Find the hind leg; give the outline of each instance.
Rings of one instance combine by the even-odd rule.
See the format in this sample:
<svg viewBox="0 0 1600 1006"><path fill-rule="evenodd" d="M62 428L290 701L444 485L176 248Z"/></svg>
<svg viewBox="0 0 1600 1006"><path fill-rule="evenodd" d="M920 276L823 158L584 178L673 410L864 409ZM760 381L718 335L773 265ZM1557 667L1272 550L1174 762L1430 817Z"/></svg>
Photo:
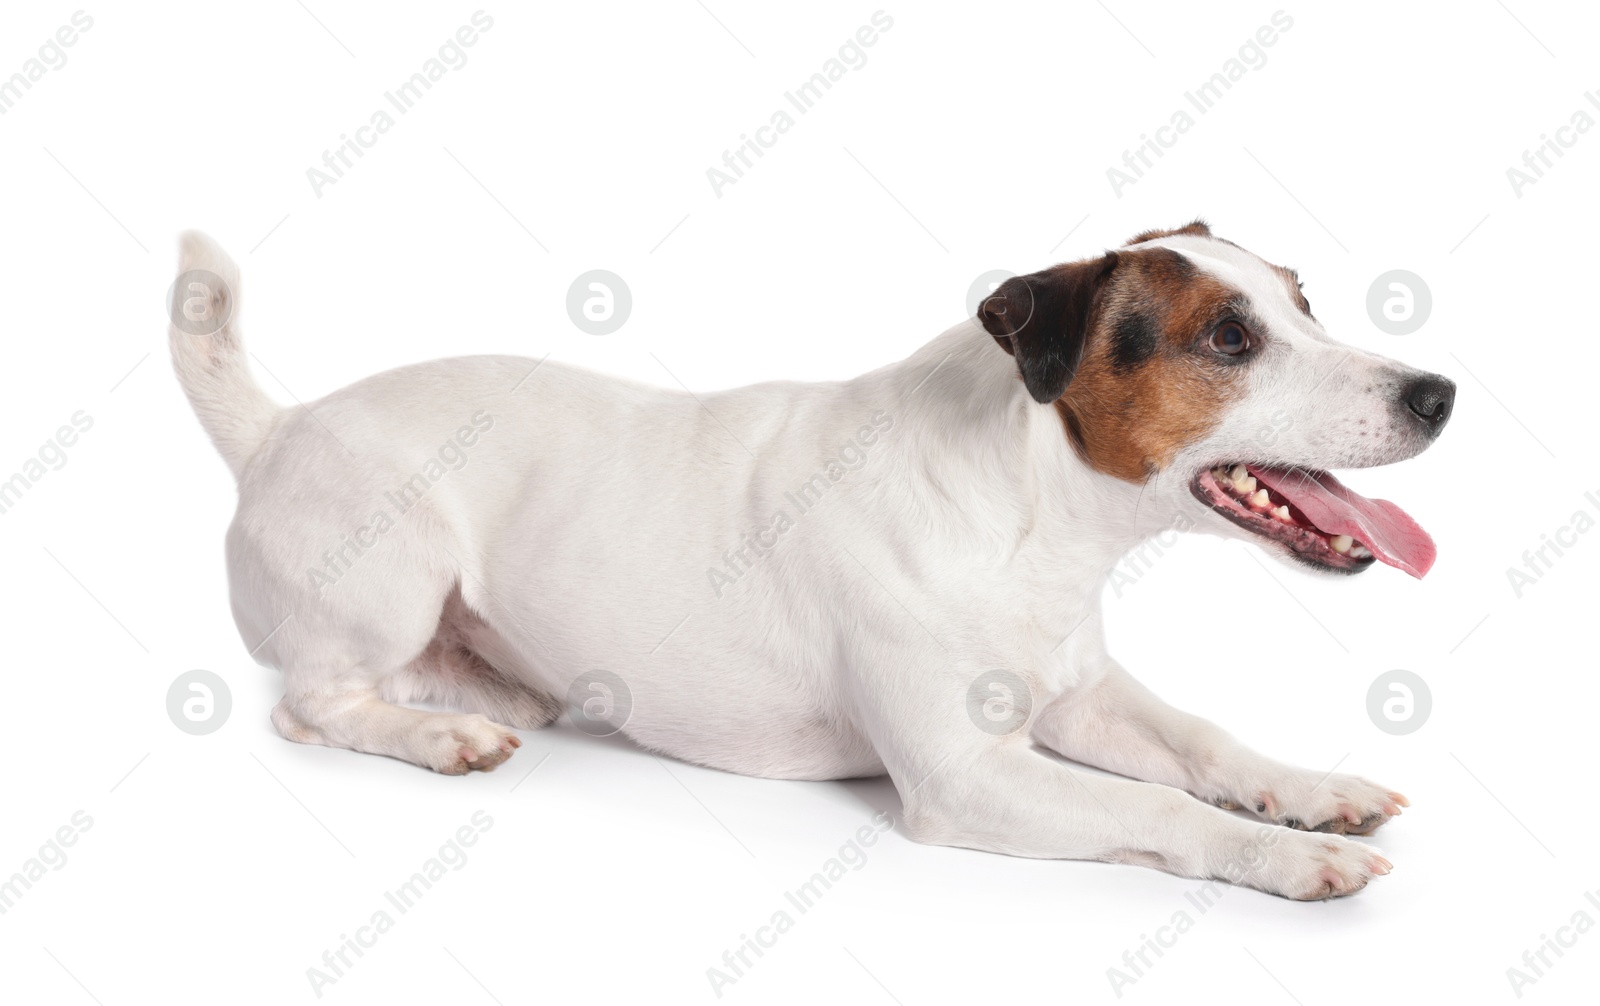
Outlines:
<svg viewBox="0 0 1600 1006"><path fill-rule="evenodd" d="M296 596L283 581L234 577L235 611L246 639L267 637L257 656L284 673L285 695L271 713L272 725L288 740L390 756L447 774L493 769L521 745L512 728L475 713L437 712L403 707L384 694L385 681L417 661L438 633L441 613L453 586L447 570L432 570L420 578L402 548L378 549L365 557L355 571L319 597ZM286 594L296 602L288 609L272 602Z"/></svg>
<svg viewBox="0 0 1600 1006"><path fill-rule="evenodd" d="M457 587L445 601L436 634L421 654L401 671L384 679L381 690L383 697L394 702L427 702L482 714L520 729L537 729L556 721L564 707L556 698L501 669L518 666L516 656L507 643L468 606Z"/></svg>
<svg viewBox="0 0 1600 1006"><path fill-rule="evenodd" d="M292 460L316 470L299 479L270 479L241 492L240 509L228 533L230 596L240 631L260 661L283 671L285 694L270 718L285 739L390 756L450 775L494 768L521 745L512 728L479 713L425 711L398 705L388 680L407 673L442 635L442 618L462 576L452 557L463 550L425 500L355 543L327 553L322 543L347 540L371 500L382 500L387 469L377 462L351 468L320 438L312 438ZM308 502L280 487L307 481L331 467L340 477L328 479L327 498ZM514 710L507 706L485 708L495 715Z"/></svg>
<svg viewBox="0 0 1600 1006"><path fill-rule="evenodd" d="M332 687L325 680L314 690L292 687L272 712L271 721L282 736L292 741L338 747L398 758L445 774L464 774L472 769L489 771L508 758L522 742L511 729L476 713L443 713L412 709L383 700L374 684Z"/></svg>

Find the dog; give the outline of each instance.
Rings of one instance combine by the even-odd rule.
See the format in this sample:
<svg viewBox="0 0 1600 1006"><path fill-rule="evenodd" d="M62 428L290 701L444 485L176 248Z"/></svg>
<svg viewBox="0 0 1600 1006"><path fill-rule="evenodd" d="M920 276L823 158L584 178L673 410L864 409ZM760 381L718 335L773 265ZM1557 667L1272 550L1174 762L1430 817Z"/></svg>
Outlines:
<svg viewBox="0 0 1600 1006"><path fill-rule="evenodd" d="M1131 863L1305 900L1352 894L1392 864L1349 834L1367 834L1409 805L1402 794L1359 777L1291 767L1252 751L1209 722L1167 706L1106 653L1100 602L1108 575L1129 550L1176 527L1242 540L1311 570L1354 575L1380 562L1421 578L1435 560L1432 539L1398 507L1350 491L1327 471L1391 464L1421 453L1444 429L1455 399L1452 381L1334 342L1314 316L1296 275L1216 236L1203 221L1144 233L1117 249L1004 281L976 312L900 362L838 384L778 382L701 395L639 385L553 362L494 355L441 360L379 373L308 405L281 408L254 383L238 328L240 274L223 250L201 234L184 235L170 341L176 373L203 426L238 480L239 504L225 540L232 610L245 646L285 680L270 721L285 739L395 757L445 774L492 769L521 745L517 733L568 716L588 733L622 733L648 751L708 767L773 779L830 780L889 775L913 840L1021 856Z"/></svg>

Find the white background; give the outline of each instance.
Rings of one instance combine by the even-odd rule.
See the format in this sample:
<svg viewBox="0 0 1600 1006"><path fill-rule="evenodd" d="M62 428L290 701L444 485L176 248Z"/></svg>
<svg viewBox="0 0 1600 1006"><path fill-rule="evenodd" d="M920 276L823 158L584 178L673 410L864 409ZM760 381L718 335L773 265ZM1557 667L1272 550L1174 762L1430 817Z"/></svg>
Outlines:
<svg viewBox="0 0 1600 1006"><path fill-rule="evenodd" d="M884 839L722 997L732 1003L1116 1002L1106 970L1186 907L1196 924L1121 997L1131 1002L1513 1001L1507 971L1600 889L1592 772L1597 690L1592 640L1600 534L1588 534L1518 599L1505 573L1582 508L1596 514L1594 256L1599 129L1517 196L1505 172L1586 103L1600 30L1594 11L1532 0L1415 9L1392 3L1287 8L1293 28L1143 179L1115 195L1105 173L1270 19L1274 5L1003 4L887 7L895 22L854 70L719 199L704 174L872 17L873 3L493 6L494 28L340 181L316 197L305 173L471 18L474 5L290 3L107 5L54 69L2 115L0 478L17 470L78 409L95 425L0 522L8 652L0 877L20 868L79 809L94 821L54 869L0 917L0 993L10 1002L312 1002L311 968L480 808L494 818L463 868L448 875L322 996L327 1002L716 1002L706 974L878 810L900 810L888 782L776 783L672 764L562 725L533 734L500 771L449 779L386 759L282 742L267 723L279 676L251 662L229 618L221 545L235 490L170 374L164 310L178 231L196 226L222 240L244 267L243 327L274 397L308 402L365 374L419 359L470 352L543 356L703 390L774 378L837 379L901 358L963 316L968 285L991 268L1027 272L1205 214L1220 234L1301 271L1318 315L1336 336L1456 378L1457 414L1437 447L1414 462L1349 478L1365 494L1399 500L1439 541L1439 564L1424 582L1381 567L1356 580L1316 579L1214 539L1185 539L1119 599L1107 594L1113 651L1156 691L1289 762L1368 775L1409 794L1415 806L1372 839L1397 866L1354 899L1302 905L1236 889L1201 916L1183 898L1197 884L1137 867L1027 861ZM617 335L584 336L565 315L566 286L592 267L625 277L635 311ZM180 733L164 710L169 683L194 667L215 670L232 686L233 716L208 737ZM1424 277L1435 307L1416 335L1385 336L1366 315L1367 286L1395 267ZM1391 737L1367 718L1368 684L1397 667L1429 682L1434 712L1415 734ZM34 2L0 12L0 76L16 72L76 9ZM1600 979L1600 935L1584 935L1523 998L1575 1002ZM618 527L616 549L649 549Z"/></svg>

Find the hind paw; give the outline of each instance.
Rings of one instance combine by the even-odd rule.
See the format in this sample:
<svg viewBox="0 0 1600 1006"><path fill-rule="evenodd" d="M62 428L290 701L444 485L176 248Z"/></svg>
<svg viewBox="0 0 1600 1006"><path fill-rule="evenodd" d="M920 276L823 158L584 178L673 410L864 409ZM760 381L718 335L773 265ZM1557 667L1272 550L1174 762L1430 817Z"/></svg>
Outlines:
<svg viewBox="0 0 1600 1006"><path fill-rule="evenodd" d="M489 771L508 759L522 742L511 730L478 714L443 715L445 722L429 724L422 742L424 750L420 763L443 774L461 775L473 770Z"/></svg>

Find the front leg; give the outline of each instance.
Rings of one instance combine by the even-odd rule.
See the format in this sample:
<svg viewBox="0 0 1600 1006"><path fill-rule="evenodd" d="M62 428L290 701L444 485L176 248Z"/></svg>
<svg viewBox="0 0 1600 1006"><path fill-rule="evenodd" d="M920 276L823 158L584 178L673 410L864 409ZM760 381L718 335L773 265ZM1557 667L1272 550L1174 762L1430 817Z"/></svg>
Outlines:
<svg viewBox="0 0 1600 1006"><path fill-rule="evenodd" d="M1031 728L1041 710L1020 697L1047 695L1041 675L1013 674L1009 690L978 688L1007 662L1003 653L956 663L912 642L880 651L904 659L863 662L853 688L861 700L855 711L901 796L906 831L914 840L1030 857L1095 860L1143 865L1187 877L1224 881L1295 899L1317 899L1352 894L1391 866L1376 850L1337 835L1299 832L1241 819L1168 786L1076 771L1033 743ZM994 717L980 700L992 694Z"/></svg>
<svg viewBox="0 0 1600 1006"><path fill-rule="evenodd" d="M1365 835L1409 805L1404 796L1356 776L1321 772L1288 766L1250 750L1213 723L1170 707L1109 659L1099 677L1059 697L1041 713L1032 733L1038 742L1070 759L1136 778L1177 787L1224 809L1246 809L1270 821L1301 830Z"/></svg>
<svg viewBox="0 0 1600 1006"><path fill-rule="evenodd" d="M951 734L935 739L941 746L898 752L886 761L903 801L907 831L914 840L1030 857L1096 860L1152 867L1185 877L1224 881L1300 901L1351 895L1392 867L1377 851L1337 835L1315 835L1250 822L1201 803L1170 787L1078 772L1031 746L1025 736L973 739Z"/></svg>

